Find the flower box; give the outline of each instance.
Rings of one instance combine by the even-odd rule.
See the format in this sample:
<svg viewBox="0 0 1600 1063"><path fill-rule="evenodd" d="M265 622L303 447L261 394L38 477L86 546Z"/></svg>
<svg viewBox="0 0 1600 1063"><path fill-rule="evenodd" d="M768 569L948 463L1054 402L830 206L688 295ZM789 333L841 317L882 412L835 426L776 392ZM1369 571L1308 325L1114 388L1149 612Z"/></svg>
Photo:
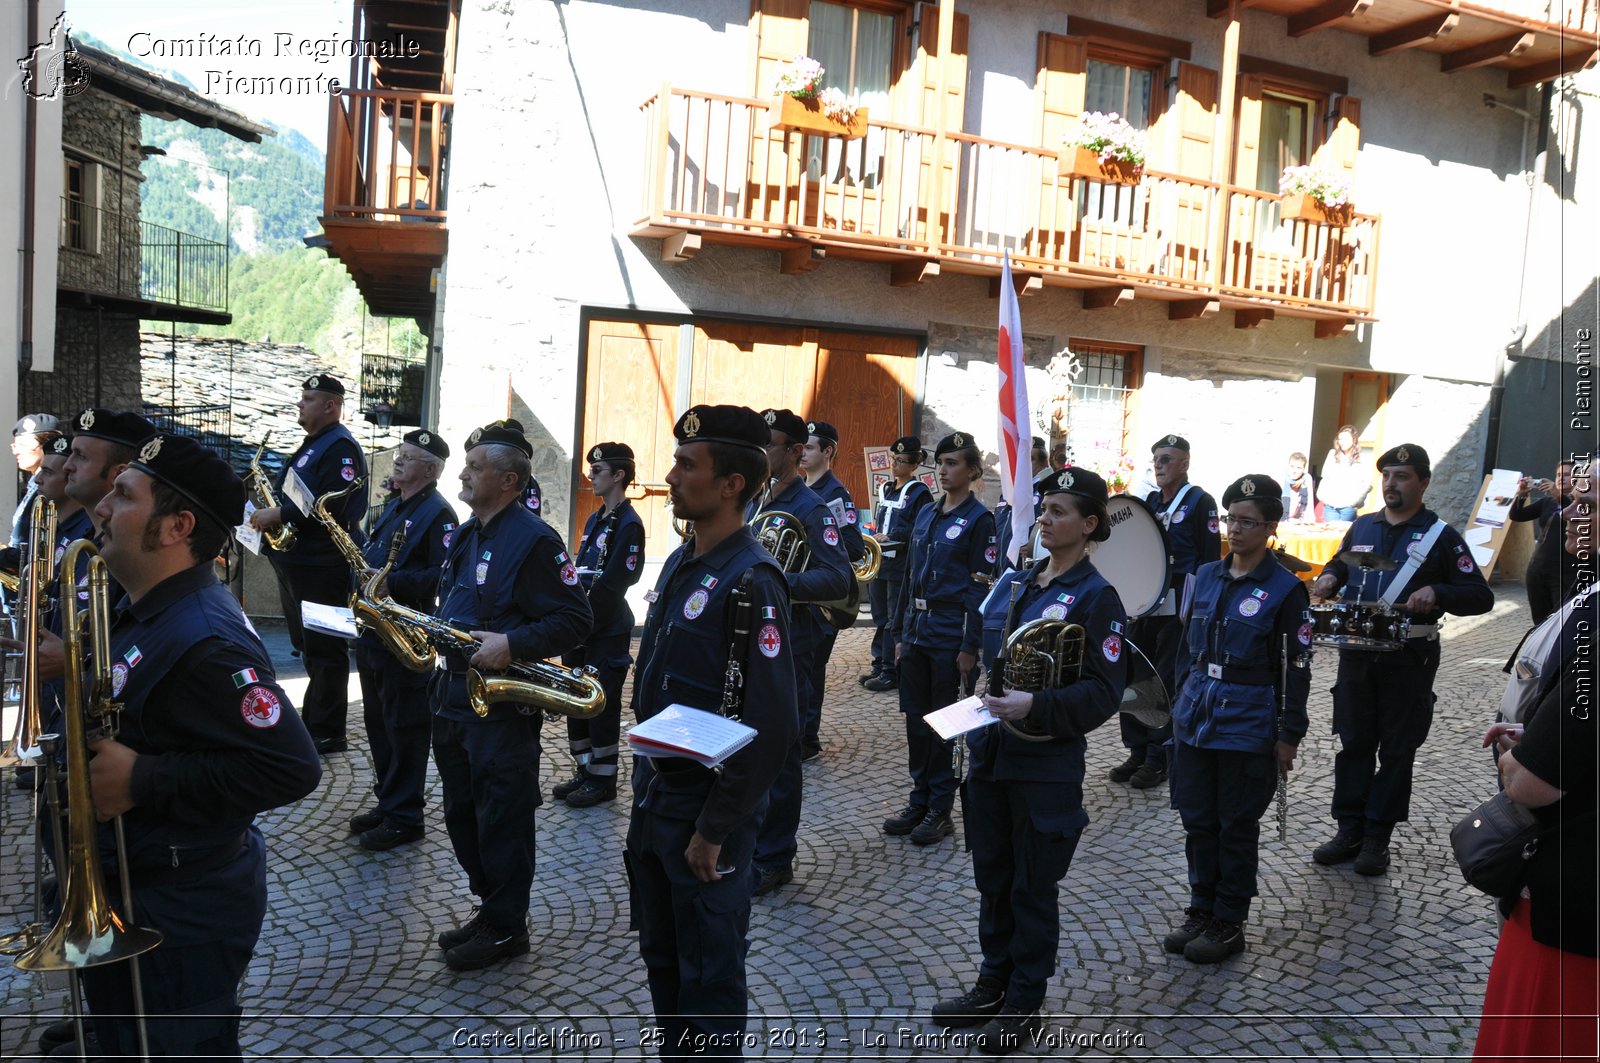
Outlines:
<svg viewBox="0 0 1600 1063"><path fill-rule="evenodd" d="M852 140L864 136L867 128L868 108L862 107L857 109L853 120L847 124L829 117L817 99L801 99L788 95L774 96L769 106L768 124L770 128L783 131L791 130L803 133Z"/></svg>
<svg viewBox="0 0 1600 1063"><path fill-rule="evenodd" d="M1058 156L1059 176L1071 178L1082 178L1109 184L1138 185L1142 177L1142 167L1119 159L1102 162L1098 154L1090 149L1079 146L1063 147Z"/></svg>
<svg viewBox="0 0 1600 1063"><path fill-rule="evenodd" d="M1337 207L1330 207L1306 193L1284 194L1280 202L1280 216L1284 220L1339 227L1349 226L1353 213L1352 205L1347 204Z"/></svg>

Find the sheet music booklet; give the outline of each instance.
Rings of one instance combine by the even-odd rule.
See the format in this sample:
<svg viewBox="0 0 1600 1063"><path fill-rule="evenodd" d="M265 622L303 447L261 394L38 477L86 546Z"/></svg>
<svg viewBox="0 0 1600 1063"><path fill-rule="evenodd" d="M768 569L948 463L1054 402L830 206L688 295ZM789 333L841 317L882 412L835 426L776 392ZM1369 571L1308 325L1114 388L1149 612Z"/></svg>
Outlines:
<svg viewBox="0 0 1600 1063"><path fill-rule="evenodd" d="M717 714L674 703L652 717L634 726L627 734L628 743L636 754L647 757L681 757L697 761L707 767L715 768L755 738L758 731L742 723Z"/></svg>

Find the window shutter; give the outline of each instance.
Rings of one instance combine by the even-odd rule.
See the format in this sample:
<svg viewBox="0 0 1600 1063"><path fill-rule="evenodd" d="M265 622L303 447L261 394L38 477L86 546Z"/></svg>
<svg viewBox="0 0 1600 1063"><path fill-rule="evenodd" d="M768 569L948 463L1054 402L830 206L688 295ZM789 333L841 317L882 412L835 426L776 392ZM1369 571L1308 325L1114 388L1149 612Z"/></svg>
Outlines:
<svg viewBox="0 0 1600 1063"><path fill-rule="evenodd" d="M1337 99L1331 109L1332 131L1326 140L1313 154L1313 160L1316 164L1332 169L1340 169L1352 174L1356 167L1360 140L1361 101L1356 97L1342 96Z"/></svg>
<svg viewBox="0 0 1600 1063"><path fill-rule="evenodd" d="M1038 64L1035 93L1039 108L1040 145L1047 150L1063 151L1062 137L1077 126L1085 107L1088 51L1088 43L1085 39L1041 31L1038 41ZM1039 220L1040 232L1045 235L1040 253L1049 258L1067 258L1068 241L1076 223L1076 213L1071 194L1073 189L1071 180L1057 177L1052 166L1042 172Z"/></svg>
<svg viewBox="0 0 1600 1063"><path fill-rule="evenodd" d="M809 28L809 0L754 0L754 28L757 36L755 82L752 95L763 100L770 99L779 73L788 62L807 52ZM797 150L792 157L785 152L786 136L781 132L768 130L765 115L758 112L752 118L750 193L753 201L753 216L771 221L789 221L781 217L780 201L786 202L790 215L795 211L803 154Z"/></svg>
<svg viewBox="0 0 1600 1063"><path fill-rule="evenodd" d="M1165 115L1160 123L1164 132L1166 126L1175 125L1177 140L1171 156L1156 168L1171 167L1172 171L1183 176L1199 179L1211 179L1218 112L1219 76L1218 71L1186 62L1178 62L1176 96L1170 120Z"/></svg>
<svg viewBox="0 0 1600 1063"><path fill-rule="evenodd" d="M1254 188L1259 164L1262 111L1263 79L1260 75L1249 74L1240 76L1238 83L1238 115L1236 145L1236 157L1232 183L1247 188Z"/></svg>
<svg viewBox="0 0 1600 1063"><path fill-rule="evenodd" d="M796 56L807 54L809 26L809 0L756 0L758 41L755 84L752 95L765 99L771 94L779 71Z"/></svg>
<svg viewBox="0 0 1600 1063"><path fill-rule="evenodd" d="M937 60L939 12L937 3L928 2L917 5L918 43L911 83L918 94L915 111L917 125L929 130L935 129L938 121L939 72ZM953 23L951 64L947 74L945 108L947 133L963 130L965 93L968 70L968 17L956 12ZM949 232L959 194L958 168L961 143L948 139L944 145L942 189L942 201L938 209L938 236ZM927 239L928 205L934 195L933 162L931 151L919 152L916 238Z"/></svg>
<svg viewBox="0 0 1600 1063"><path fill-rule="evenodd" d="M1197 180L1210 180L1212 173L1221 78L1216 70L1179 60L1173 104L1158 118L1151 140L1156 157L1152 167ZM1165 231L1170 224L1169 265L1186 279L1203 279L1210 256L1210 213L1213 209L1214 195L1207 187L1176 183L1171 200L1159 211L1160 227Z"/></svg>

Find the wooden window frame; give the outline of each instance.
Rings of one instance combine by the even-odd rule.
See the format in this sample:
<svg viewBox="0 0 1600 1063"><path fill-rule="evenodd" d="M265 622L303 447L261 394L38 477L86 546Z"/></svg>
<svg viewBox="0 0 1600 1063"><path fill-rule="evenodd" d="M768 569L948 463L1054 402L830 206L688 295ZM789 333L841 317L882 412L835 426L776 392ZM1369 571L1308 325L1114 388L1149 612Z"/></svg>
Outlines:
<svg viewBox="0 0 1600 1063"><path fill-rule="evenodd" d="M1158 66L1174 59L1189 60L1191 56L1191 45L1187 41L1073 15L1068 18L1067 35L1082 38L1089 43L1091 58L1095 57L1096 48L1137 57L1140 65Z"/></svg>
<svg viewBox="0 0 1600 1063"><path fill-rule="evenodd" d="M69 218L63 218L59 246L63 249L94 255L101 254L100 210L103 167L99 162L66 153L63 157L63 198L82 207L79 218L75 222ZM81 175L79 181L81 194L77 196L70 195L70 172L76 168Z"/></svg>
<svg viewBox="0 0 1600 1063"><path fill-rule="evenodd" d="M1140 406L1139 397L1142 389L1146 348L1142 345L1073 335L1067 340L1066 348L1076 356L1080 346L1090 348L1096 353L1120 355L1124 360L1124 380L1122 387L1125 392L1123 418L1122 452L1138 463L1136 452L1128 448L1136 432Z"/></svg>

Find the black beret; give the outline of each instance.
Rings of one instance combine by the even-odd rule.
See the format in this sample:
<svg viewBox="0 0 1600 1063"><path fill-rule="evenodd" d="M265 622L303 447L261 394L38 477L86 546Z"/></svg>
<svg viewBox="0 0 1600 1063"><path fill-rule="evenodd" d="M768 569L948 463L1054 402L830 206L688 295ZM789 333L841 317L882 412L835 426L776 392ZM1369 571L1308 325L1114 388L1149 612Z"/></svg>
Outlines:
<svg viewBox="0 0 1600 1063"><path fill-rule="evenodd" d="M771 431L784 433L790 443L804 443L810 434L806 423L798 415L787 409L769 409L763 411L761 415Z"/></svg>
<svg viewBox="0 0 1600 1063"><path fill-rule="evenodd" d="M156 433L157 428L150 422L139 415L102 408L90 408L80 413L73 423L73 429L76 435L103 439L126 446L133 447Z"/></svg>
<svg viewBox="0 0 1600 1063"><path fill-rule="evenodd" d="M304 381L302 386L304 390L321 392L337 396L342 398L345 394L345 386L335 377L328 373L312 374Z"/></svg>
<svg viewBox="0 0 1600 1063"><path fill-rule="evenodd" d="M1222 495L1221 503L1225 509L1237 501L1253 502L1265 507L1268 503L1281 508L1283 490L1278 481L1264 474L1249 474L1242 476L1227 487ZM1268 511L1264 507L1263 514Z"/></svg>
<svg viewBox="0 0 1600 1063"><path fill-rule="evenodd" d="M436 433L419 427L403 436L403 441L426 451L435 457L443 460L449 458L450 450L448 445L442 437Z"/></svg>
<svg viewBox="0 0 1600 1063"><path fill-rule="evenodd" d="M834 446L838 445L840 438L837 428L826 421L814 420L808 422L806 426L808 434L816 437Z"/></svg>
<svg viewBox="0 0 1600 1063"><path fill-rule="evenodd" d="M54 434L45 449L46 454L61 456L66 456L70 454L72 436L63 434Z"/></svg>
<svg viewBox="0 0 1600 1063"><path fill-rule="evenodd" d="M169 485L197 507L199 514L208 518L225 530L243 522L246 491L243 481L220 456L187 436L157 434L149 437L140 444L131 467Z"/></svg>
<svg viewBox="0 0 1600 1063"><path fill-rule="evenodd" d="M1041 494L1045 496L1062 493L1075 495L1088 499L1102 509L1107 505L1109 494L1106 482L1100 475L1089 469L1081 467L1069 467L1050 474L1039 482ZM1110 523L1102 519L1091 537L1092 541L1103 542L1110 537Z"/></svg>
<svg viewBox="0 0 1600 1063"><path fill-rule="evenodd" d="M695 405L685 412L674 425L673 432L678 443L715 442L748 447L763 451L772 438L768 420L747 406L725 405Z"/></svg>
<svg viewBox="0 0 1600 1063"><path fill-rule="evenodd" d="M1423 448L1415 444L1401 444L1383 453L1377 460L1376 467L1380 470L1390 466L1411 466L1420 478L1430 478L1431 472L1430 457Z"/></svg>
<svg viewBox="0 0 1600 1063"><path fill-rule="evenodd" d="M935 458L940 457L947 453L971 448L976 450L976 442L973 436L969 433L957 431L946 436L937 443L935 451Z"/></svg>
<svg viewBox="0 0 1600 1063"><path fill-rule="evenodd" d="M634 464L635 458L631 447L624 443L618 442L602 442L591 447L588 453L588 461L592 463L599 462L615 465L625 464L630 466Z"/></svg>
<svg viewBox="0 0 1600 1063"><path fill-rule="evenodd" d="M1174 434L1167 434L1151 446L1151 453L1163 448L1174 448L1189 454L1191 448L1189 442L1182 437Z"/></svg>
<svg viewBox="0 0 1600 1063"><path fill-rule="evenodd" d="M519 423L505 420L499 420L473 430L467 439L464 450L469 452L478 446L499 444L511 447L532 458L532 446L523 434Z"/></svg>
<svg viewBox="0 0 1600 1063"><path fill-rule="evenodd" d="M892 454L902 457L907 457L920 464L925 458L925 451L918 437L912 436L905 436L896 440L889 448Z"/></svg>

